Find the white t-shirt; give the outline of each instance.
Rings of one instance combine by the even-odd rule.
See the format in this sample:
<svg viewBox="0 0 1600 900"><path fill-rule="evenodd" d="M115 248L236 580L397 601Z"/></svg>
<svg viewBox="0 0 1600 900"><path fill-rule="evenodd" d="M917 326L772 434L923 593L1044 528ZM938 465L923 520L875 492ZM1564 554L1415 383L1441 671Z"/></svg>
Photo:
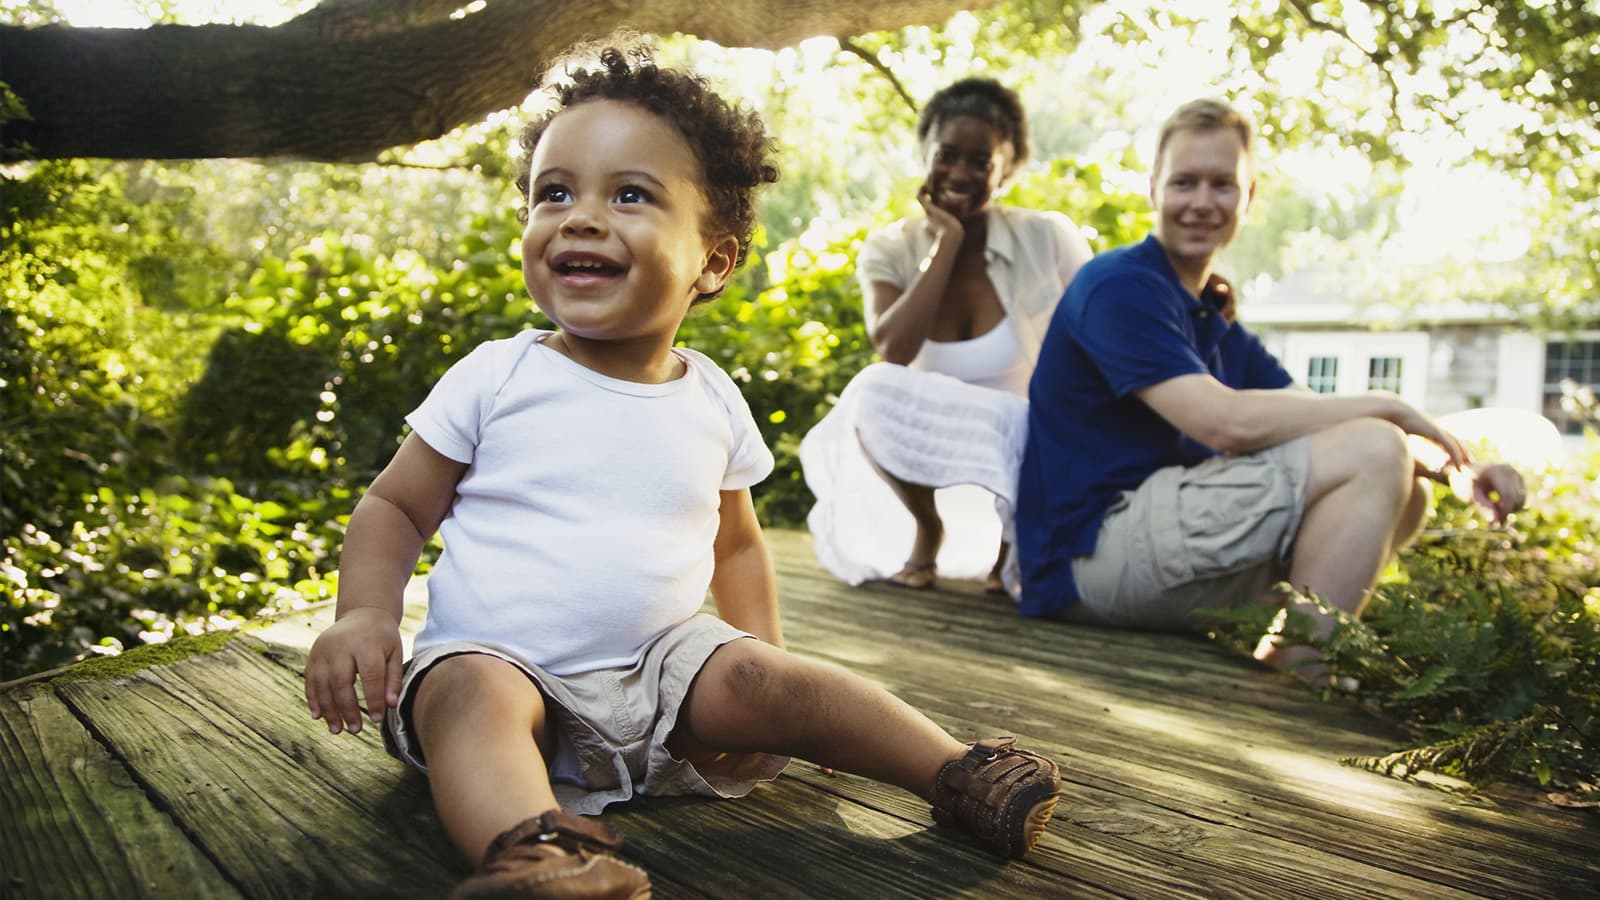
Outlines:
<svg viewBox="0 0 1600 900"><path fill-rule="evenodd" d="M646 642L698 612L710 583L721 491L748 487L768 475L775 464L741 395L729 377L698 351L674 349L687 368L683 377L665 384L638 384L599 375L541 343L550 332L530 330L509 339L486 342L448 370L407 421L423 441L447 458L469 464L440 530L446 549L429 577L430 604L413 651L463 639L495 645L556 675L633 664Z"/></svg>

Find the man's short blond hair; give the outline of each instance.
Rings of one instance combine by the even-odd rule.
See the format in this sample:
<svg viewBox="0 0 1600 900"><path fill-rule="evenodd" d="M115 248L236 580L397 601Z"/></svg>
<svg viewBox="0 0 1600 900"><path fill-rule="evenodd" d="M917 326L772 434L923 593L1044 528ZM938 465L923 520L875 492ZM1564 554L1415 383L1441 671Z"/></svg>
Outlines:
<svg viewBox="0 0 1600 900"><path fill-rule="evenodd" d="M1254 169L1254 126L1248 117L1223 100L1212 98L1203 98L1187 102L1176 109L1162 125L1159 135L1154 169L1159 172L1165 150L1173 135L1181 131L1206 131L1231 127L1240 137L1245 156Z"/></svg>

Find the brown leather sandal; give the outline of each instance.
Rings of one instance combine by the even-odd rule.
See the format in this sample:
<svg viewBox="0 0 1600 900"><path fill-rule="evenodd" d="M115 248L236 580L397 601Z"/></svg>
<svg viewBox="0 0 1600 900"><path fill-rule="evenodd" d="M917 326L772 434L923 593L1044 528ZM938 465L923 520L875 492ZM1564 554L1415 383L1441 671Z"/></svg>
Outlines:
<svg viewBox="0 0 1600 900"><path fill-rule="evenodd" d="M907 561L900 570L884 579L885 583L897 587L915 590L930 590L937 586L935 563L930 561L922 563Z"/></svg>
<svg viewBox="0 0 1600 900"><path fill-rule="evenodd" d="M624 844L621 835L607 824L553 810L525 821L495 837L476 873L457 887L451 900L478 900L482 898L540 898L546 900L645 900L651 896L651 886L646 872L611 855Z"/></svg>
<svg viewBox="0 0 1600 900"><path fill-rule="evenodd" d="M949 762L939 772L932 797L933 817L939 825L960 827L974 835L989 850L1005 857L1019 857L1030 851L1044 831L1059 801L1059 770L1054 762L1035 753L1014 749L1014 737L1003 737L976 741L961 759Z"/></svg>

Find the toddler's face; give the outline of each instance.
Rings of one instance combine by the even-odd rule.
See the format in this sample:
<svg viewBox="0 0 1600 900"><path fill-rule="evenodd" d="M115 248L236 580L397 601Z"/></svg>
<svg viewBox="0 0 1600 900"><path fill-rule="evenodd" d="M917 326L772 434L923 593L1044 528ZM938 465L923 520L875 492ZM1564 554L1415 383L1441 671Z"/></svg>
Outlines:
<svg viewBox="0 0 1600 900"><path fill-rule="evenodd" d="M699 294L717 289L731 273L737 243L731 238L711 239L702 234L707 208L701 185L701 164L686 140L661 117L635 104L612 100L590 100L561 112L550 122L533 153L530 176L529 215L523 238L523 272L527 287L538 306L565 331L591 341L670 343L689 306Z"/></svg>

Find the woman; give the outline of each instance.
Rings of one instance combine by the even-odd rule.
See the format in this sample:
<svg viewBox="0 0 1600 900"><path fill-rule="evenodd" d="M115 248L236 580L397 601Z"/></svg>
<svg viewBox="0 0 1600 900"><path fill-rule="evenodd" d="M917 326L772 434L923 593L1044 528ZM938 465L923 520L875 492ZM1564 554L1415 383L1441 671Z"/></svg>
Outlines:
<svg viewBox="0 0 1600 900"><path fill-rule="evenodd" d="M986 576L990 590L1004 590L1000 576L1007 549L1002 537L1022 445L1028 381L1051 314L1069 280L1092 254L1086 241L1064 214L997 206L993 196L1027 157L1027 121L1016 93L992 80L969 77L936 92L922 111L916 133L928 170L917 197L923 210L869 235L858 258L868 333L884 362L870 366L850 382L837 407L807 435L799 450L806 478L818 501L808 520L819 558L833 573L853 584L878 577L907 588L932 588L938 572L961 577Z"/></svg>

